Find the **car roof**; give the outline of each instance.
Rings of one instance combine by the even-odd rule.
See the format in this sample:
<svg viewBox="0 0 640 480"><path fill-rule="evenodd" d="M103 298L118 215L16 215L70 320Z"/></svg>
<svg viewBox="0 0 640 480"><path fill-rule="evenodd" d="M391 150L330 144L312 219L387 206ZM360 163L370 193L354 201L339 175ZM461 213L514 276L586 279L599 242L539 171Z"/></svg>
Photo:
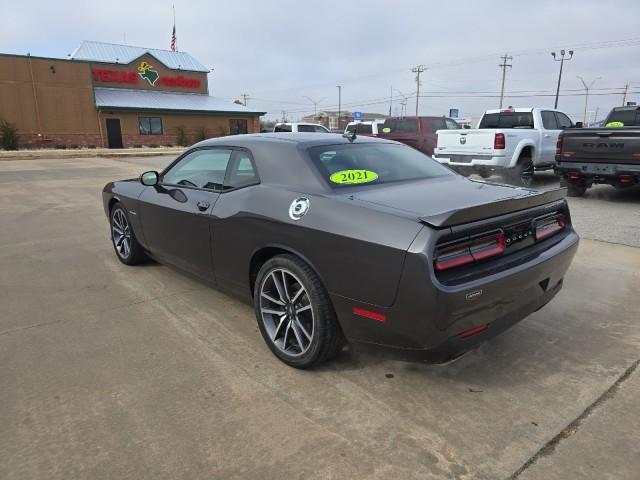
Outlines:
<svg viewBox="0 0 640 480"><path fill-rule="evenodd" d="M304 147L327 145L333 145L355 143L398 143L393 141L374 137L362 136L357 136L353 142L339 134L331 133L304 133L278 132L276 133L264 133L248 134L220 137L205 140L195 145L199 147L224 145L229 146L249 147L261 144L275 143L288 144L295 144Z"/></svg>
<svg viewBox="0 0 640 480"><path fill-rule="evenodd" d="M276 125L306 125L321 126L325 127L322 125L317 123L299 122L278 122L280 123L276 123Z"/></svg>

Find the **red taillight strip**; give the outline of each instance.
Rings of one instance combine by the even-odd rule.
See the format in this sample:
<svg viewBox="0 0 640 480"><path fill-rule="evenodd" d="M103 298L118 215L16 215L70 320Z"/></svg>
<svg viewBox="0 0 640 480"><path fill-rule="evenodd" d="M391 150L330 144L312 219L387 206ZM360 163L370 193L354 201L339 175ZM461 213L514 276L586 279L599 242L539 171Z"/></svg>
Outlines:
<svg viewBox="0 0 640 480"><path fill-rule="evenodd" d="M478 334L488 329L488 324L484 324L477 327L472 328L462 332L458 336L462 338L467 338Z"/></svg>
<svg viewBox="0 0 640 480"><path fill-rule="evenodd" d="M354 307L352 310L353 314L371 319L378 321L386 321L387 318L385 314L380 313L372 311Z"/></svg>
<svg viewBox="0 0 640 480"><path fill-rule="evenodd" d="M481 236L470 240L466 239L456 244L448 246L436 251L435 268L439 271L445 270L488 258L494 256L501 254L506 250L504 232L500 231L494 234Z"/></svg>
<svg viewBox="0 0 640 480"><path fill-rule="evenodd" d="M534 221L534 229L536 240L540 240L550 236L558 232L564 228L566 223L565 220L565 216L562 214L559 214L544 218Z"/></svg>

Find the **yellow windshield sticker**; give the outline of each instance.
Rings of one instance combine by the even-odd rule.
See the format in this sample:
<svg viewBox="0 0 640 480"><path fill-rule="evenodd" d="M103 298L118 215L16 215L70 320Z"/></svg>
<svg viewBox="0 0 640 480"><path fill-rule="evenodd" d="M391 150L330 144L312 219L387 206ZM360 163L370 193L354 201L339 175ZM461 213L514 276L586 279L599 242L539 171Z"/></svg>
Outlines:
<svg viewBox="0 0 640 480"><path fill-rule="evenodd" d="M340 184L356 184L372 182L378 179L378 174L375 172L367 170L344 170L333 173L330 177L330 180L335 183Z"/></svg>
<svg viewBox="0 0 640 480"><path fill-rule="evenodd" d="M617 128L624 127L624 122L614 121L606 124L606 127L609 128Z"/></svg>
<svg viewBox="0 0 640 480"><path fill-rule="evenodd" d="M388 127L384 127L382 130L383 133L390 133L391 131L392 130Z"/></svg>

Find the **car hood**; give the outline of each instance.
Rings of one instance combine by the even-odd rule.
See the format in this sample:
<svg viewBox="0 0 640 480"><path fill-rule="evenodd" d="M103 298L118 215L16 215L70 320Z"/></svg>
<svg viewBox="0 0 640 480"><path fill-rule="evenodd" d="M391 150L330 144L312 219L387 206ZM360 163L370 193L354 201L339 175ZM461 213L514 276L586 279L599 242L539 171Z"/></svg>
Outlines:
<svg viewBox="0 0 640 480"><path fill-rule="evenodd" d="M456 176L448 178L437 178L407 183L405 182L352 192L350 198L370 205L393 210L416 219L437 228L468 222L528 208L559 200L564 197L566 190L562 189L540 192L524 188L471 180Z"/></svg>

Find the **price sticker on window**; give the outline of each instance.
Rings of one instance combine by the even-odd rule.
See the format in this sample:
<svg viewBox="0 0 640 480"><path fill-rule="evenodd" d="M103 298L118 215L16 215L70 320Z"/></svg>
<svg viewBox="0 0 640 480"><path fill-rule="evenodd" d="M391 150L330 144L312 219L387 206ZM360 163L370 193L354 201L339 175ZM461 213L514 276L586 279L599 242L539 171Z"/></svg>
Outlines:
<svg viewBox="0 0 640 480"><path fill-rule="evenodd" d="M333 173L330 177L330 179L333 183L342 184L358 184L372 182L378 179L378 174L375 172L367 170L344 170Z"/></svg>

